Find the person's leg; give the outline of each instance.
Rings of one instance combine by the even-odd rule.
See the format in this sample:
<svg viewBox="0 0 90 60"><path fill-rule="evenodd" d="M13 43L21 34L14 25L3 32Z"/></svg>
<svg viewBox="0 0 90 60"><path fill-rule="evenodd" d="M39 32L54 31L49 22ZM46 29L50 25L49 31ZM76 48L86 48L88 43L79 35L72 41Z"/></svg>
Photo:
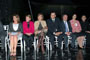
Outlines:
<svg viewBox="0 0 90 60"><path fill-rule="evenodd" d="M52 46L52 49L54 49L54 38L56 38L52 35L48 35Z"/></svg>
<svg viewBox="0 0 90 60"><path fill-rule="evenodd" d="M69 36L65 35L64 36L65 48L68 48L68 37Z"/></svg>
<svg viewBox="0 0 90 60"><path fill-rule="evenodd" d="M24 39L26 44L26 48L28 48L30 43L29 42L29 37L27 35L23 35L23 39Z"/></svg>
<svg viewBox="0 0 90 60"><path fill-rule="evenodd" d="M61 44L63 40L63 35L59 35L58 38L58 47L61 48Z"/></svg>
<svg viewBox="0 0 90 60"><path fill-rule="evenodd" d="M45 53L44 44L44 36L42 36L41 39L41 45L42 53L44 54Z"/></svg>
<svg viewBox="0 0 90 60"><path fill-rule="evenodd" d="M10 36L10 52L11 54L9 55L13 55L13 48L14 40L13 36Z"/></svg>
<svg viewBox="0 0 90 60"><path fill-rule="evenodd" d="M2 35L0 37L2 45L1 49L4 50L5 48L5 37L6 36Z"/></svg>
<svg viewBox="0 0 90 60"><path fill-rule="evenodd" d="M31 49L32 45L33 40L34 42L34 37L32 36L30 36L29 39L30 43L29 41L29 46Z"/></svg>
<svg viewBox="0 0 90 60"><path fill-rule="evenodd" d="M85 38L84 36L81 36L81 40L79 41L81 41L80 46L81 44L81 48L83 48L83 42Z"/></svg>
<svg viewBox="0 0 90 60"><path fill-rule="evenodd" d="M83 48L82 43L83 45L83 41L81 36L77 38L78 43L80 48Z"/></svg>
<svg viewBox="0 0 90 60"><path fill-rule="evenodd" d="M72 34L70 36L72 37L71 42L72 40L71 44L71 47L74 48L75 46L76 35Z"/></svg>
<svg viewBox="0 0 90 60"><path fill-rule="evenodd" d="M14 36L14 55L16 55L16 51L18 39L18 36Z"/></svg>
<svg viewBox="0 0 90 60"><path fill-rule="evenodd" d="M40 48L41 40L41 36L38 36L38 50Z"/></svg>

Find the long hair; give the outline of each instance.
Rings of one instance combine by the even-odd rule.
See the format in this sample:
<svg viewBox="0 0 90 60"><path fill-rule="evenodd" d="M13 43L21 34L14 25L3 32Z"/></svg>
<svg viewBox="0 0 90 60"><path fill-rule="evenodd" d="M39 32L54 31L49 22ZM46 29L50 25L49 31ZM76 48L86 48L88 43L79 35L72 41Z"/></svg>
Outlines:
<svg viewBox="0 0 90 60"><path fill-rule="evenodd" d="M17 14L12 15L15 16L17 18L17 22L20 23L20 16Z"/></svg>

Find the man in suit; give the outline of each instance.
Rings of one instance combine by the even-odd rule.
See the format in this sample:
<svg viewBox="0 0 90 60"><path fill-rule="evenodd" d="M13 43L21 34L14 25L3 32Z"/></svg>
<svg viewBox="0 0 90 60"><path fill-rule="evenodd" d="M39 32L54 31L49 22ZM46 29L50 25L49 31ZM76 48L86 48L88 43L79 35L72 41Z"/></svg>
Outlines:
<svg viewBox="0 0 90 60"><path fill-rule="evenodd" d="M50 41L52 45L53 50L54 48L54 41L56 35L58 38L58 47L61 48L62 36L63 36L59 25L60 24L60 20L57 18L56 17L56 13L55 12L51 12L50 16L51 18L47 20L48 31L47 35L50 37Z"/></svg>
<svg viewBox="0 0 90 60"><path fill-rule="evenodd" d="M63 33L65 45L65 49L67 50L68 46L68 36L71 36L72 37L71 42L72 42L71 45L72 48L75 48L75 44L76 36L72 33L72 29L70 24L71 23L67 21L68 19L68 15L66 14L65 13L62 17L63 21L61 23L62 29L61 29Z"/></svg>
<svg viewBox="0 0 90 60"><path fill-rule="evenodd" d="M2 45L1 49L3 50L1 51L5 51L5 35L6 35L4 30L3 25L0 20L0 38Z"/></svg>

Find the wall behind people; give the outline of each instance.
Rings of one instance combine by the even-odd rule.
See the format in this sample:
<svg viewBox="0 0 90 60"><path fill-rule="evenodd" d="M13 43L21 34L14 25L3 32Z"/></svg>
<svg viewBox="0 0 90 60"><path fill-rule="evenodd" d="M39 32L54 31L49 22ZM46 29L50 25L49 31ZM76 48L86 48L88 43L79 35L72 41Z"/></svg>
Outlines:
<svg viewBox="0 0 90 60"><path fill-rule="evenodd" d="M4 25L5 23L5 25L10 23L12 20L12 15L15 14L19 14L21 18L21 21L23 21L25 16L26 12L29 12L29 9L28 0L0 0L0 20L1 20Z"/></svg>
<svg viewBox="0 0 90 60"><path fill-rule="evenodd" d="M88 17L89 15L90 10L87 5L80 5L74 4L76 5L72 4L70 4L64 3L66 4L57 3L59 4L55 3L51 3L51 2L47 0L48 1L44 1L49 3L48 4L44 3L43 4L41 3L33 3L31 0L31 7L33 12L34 20L38 19L37 18L37 14L41 12L42 13L44 14L45 18L46 21L49 17L49 13L52 11L55 11L57 13L57 17L59 17L60 18L63 13L65 13L69 15L69 20L70 20L73 13L73 12L77 13L78 16L81 16L83 14L87 14ZM3 24L9 24L9 22L13 20L11 20L12 18L11 19L12 15L16 13L20 15L21 19L21 21L24 21L25 17L26 14L29 13L30 13L29 5L28 4L28 0L0 0L0 20L2 20ZM78 20L80 20L79 18Z"/></svg>

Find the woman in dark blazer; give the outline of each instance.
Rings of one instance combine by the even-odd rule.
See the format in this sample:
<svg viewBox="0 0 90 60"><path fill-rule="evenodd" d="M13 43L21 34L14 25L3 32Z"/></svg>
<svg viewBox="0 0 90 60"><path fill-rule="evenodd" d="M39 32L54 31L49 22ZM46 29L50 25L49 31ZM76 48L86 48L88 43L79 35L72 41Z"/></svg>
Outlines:
<svg viewBox="0 0 90 60"><path fill-rule="evenodd" d="M13 23L12 21L9 25L9 31L10 43L10 55L12 56L16 56L16 51L18 38L22 36L23 28L22 27L22 23L21 25L19 15L15 14L14 16L13 14Z"/></svg>

